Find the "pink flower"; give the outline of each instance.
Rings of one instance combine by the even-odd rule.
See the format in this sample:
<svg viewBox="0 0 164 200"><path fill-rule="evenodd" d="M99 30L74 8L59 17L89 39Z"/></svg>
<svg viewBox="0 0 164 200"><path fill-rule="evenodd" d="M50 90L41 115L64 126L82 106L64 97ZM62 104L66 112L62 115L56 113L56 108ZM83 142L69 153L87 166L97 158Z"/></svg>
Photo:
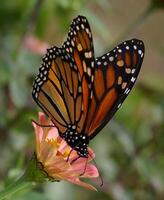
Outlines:
<svg viewBox="0 0 164 200"><path fill-rule="evenodd" d="M65 180L92 190L96 190L96 188L91 185L81 181L80 179L83 178L89 178L89 179L98 177L99 175L97 168L92 164L90 164L90 162L94 157L94 153L89 147L89 158L78 158L75 162L74 160L78 157L77 152L73 150L70 154L71 149L69 145L59 136L58 131L56 127L45 127L37 125L37 123L33 122L32 122L35 130L36 142L36 154L38 162L42 162L43 170L47 173L49 177L54 179L57 180ZM40 112L39 115L39 123L43 125L52 125L51 121L48 119L46 119L44 114ZM68 160L68 158L69 154L71 155Z"/></svg>
<svg viewBox="0 0 164 200"><path fill-rule="evenodd" d="M25 39L24 40L24 44L25 48L26 48L31 51L38 54L45 54L47 50L49 47L49 45L47 43L40 40L34 36L32 35L26 35Z"/></svg>

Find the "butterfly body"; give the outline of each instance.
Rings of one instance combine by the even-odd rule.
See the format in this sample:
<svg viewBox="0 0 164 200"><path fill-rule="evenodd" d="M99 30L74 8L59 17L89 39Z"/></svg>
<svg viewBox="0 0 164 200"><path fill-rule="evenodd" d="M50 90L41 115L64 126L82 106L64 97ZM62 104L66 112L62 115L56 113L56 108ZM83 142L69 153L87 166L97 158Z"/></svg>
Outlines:
<svg viewBox="0 0 164 200"><path fill-rule="evenodd" d="M76 129L75 125L69 125L69 127L64 134L61 135L63 139L64 138L67 142L69 146L70 145L73 149L77 151L79 156L82 157L88 157L88 152L87 148L89 143L89 139L87 135L87 134L82 133L78 133Z"/></svg>
<svg viewBox="0 0 164 200"><path fill-rule="evenodd" d="M42 65L34 82L32 94L34 99L52 121L58 129L60 135L68 144L72 149L76 150L80 157L88 157L88 152L87 148L90 140L95 137L111 118L119 108L131 90L137 78L144 56L144 45L142 41L135 39L125 41L109 52L100 57L95 58L91 31L87 20L84 16L79 16L73 20L68 37L61 48L55 47L48 49L46 54L43 59Z"/></svg>

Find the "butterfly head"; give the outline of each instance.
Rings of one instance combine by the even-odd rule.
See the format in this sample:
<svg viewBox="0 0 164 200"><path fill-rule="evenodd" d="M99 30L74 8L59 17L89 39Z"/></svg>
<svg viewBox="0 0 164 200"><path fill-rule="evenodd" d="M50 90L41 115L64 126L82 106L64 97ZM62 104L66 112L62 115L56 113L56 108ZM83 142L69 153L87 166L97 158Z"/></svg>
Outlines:
<svg viewBox="0 0 164 200"><path fill-rule="evenodd" d="M87 146L88 148L89 139L87 135L86 134L78 133L76 129L76 126L74 125L70 126L69 124L69 126L64 134L61 135L63 139L64 138L68 144L69 145L75 150L76 150L79 156L82 157L88 157L88 151Z"/></svg>

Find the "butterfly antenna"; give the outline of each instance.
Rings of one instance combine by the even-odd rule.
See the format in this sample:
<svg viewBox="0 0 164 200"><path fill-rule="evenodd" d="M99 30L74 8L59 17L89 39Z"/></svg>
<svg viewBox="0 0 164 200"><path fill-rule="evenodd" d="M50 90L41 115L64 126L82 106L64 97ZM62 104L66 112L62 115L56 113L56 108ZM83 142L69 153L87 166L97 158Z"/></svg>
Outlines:
<svg viewBox="0 0 164 200"><path fill-rule="evenodd" d="M32 119L31 121L37 125L41 127L50 127L48 128L52 127L56 127L53 125L44 125L39 123Z"/></svg>
<svg viewBox="0 0 164 200"><path fill-rule="evenodd" d="M104 183L102 175L99 173L99 177L101 182L100 187L102 187ZM91 158L92 158L93 162L98 169L98 167L97 162L95 160L89 152L88 153Z"/></svg>

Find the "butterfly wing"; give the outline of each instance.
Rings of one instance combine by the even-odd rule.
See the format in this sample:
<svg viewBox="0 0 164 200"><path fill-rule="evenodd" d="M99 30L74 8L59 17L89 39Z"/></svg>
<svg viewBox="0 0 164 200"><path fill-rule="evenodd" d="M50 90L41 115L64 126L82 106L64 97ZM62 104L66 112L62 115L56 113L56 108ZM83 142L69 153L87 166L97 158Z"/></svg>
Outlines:
<svg viewBox="0 0 164 200"><path fill-rule="evenodd" d="M65 132L69 124L74 124L76 116L76 109L77 103L80 110L82 105L81 89L82 84L80 75L78 71L74 66L76 65L70 55L65 52L64 49L54 47L49 49L47 53L43 59L42 65L39 70L39 73L34 82L32 94L34 99L38 104L51 119L58 128L61 134Z"/></svg>
<svg viewBox="0 0 164 200"><path fill-rule="evenodd" d="M77 130L80 134L84 128L85 123L91 99L90 100L91 90L93 86L94 76L94 65L95 67L94 60L94 50L91 30L88 22L85 16L77 16L73 21L70 27L70 30L68 34L67 40L64 42L63 47L66 51L73 59L78 70L79 71L82 82L82 103L83 101L82 109L78 108L77 107L77 112L81 112L82 116L78 121L77 119Z"/></svg>
<svg viewBox="0 0 164 200"><path fill-rule="evenodd" d="M94 50L92 36L91 30L88 22L85 16L77 16L73 21L70 27L70 29L68 35L67 40L64 42L63 47L73 58L78 69L80 73L81 77L84 76L86 77L87 82L89 85L89 87L92 81L93 83L94 67Z"/></svg>
<svg viewBox="0 0 164 200"><path fill-rule="evenodd" d="M58 127L60 135L66 132L67 128L75 125L78 133L81 133L86 119L90 98L91 89L89 89L93 86L94 62L94 53L93 46L92 37L90 29L88 22L85 17L79 16L73 20L67 40L63 45L62 48L52 47L54 48L49 49L47 53L43 59L42 65L39 70L39 73L34 82L32 94L34 99L38 104L51 119L56 126Z"/></svg>
<svg viewBox="0 0 164 200"><path fill-rule="evenodd" d="M92 139L106 124L111 118L121 105L131 90L135 82L141 67L143 59L144 53L144 45L142 41L135 39L127 41L122 43L115 48L110 52L102 56L97 58L95 63L96 67L93 92L92 95L92 100L87 118L86 129L85 127L85 132L88 133L90 139Z"/></svg>

